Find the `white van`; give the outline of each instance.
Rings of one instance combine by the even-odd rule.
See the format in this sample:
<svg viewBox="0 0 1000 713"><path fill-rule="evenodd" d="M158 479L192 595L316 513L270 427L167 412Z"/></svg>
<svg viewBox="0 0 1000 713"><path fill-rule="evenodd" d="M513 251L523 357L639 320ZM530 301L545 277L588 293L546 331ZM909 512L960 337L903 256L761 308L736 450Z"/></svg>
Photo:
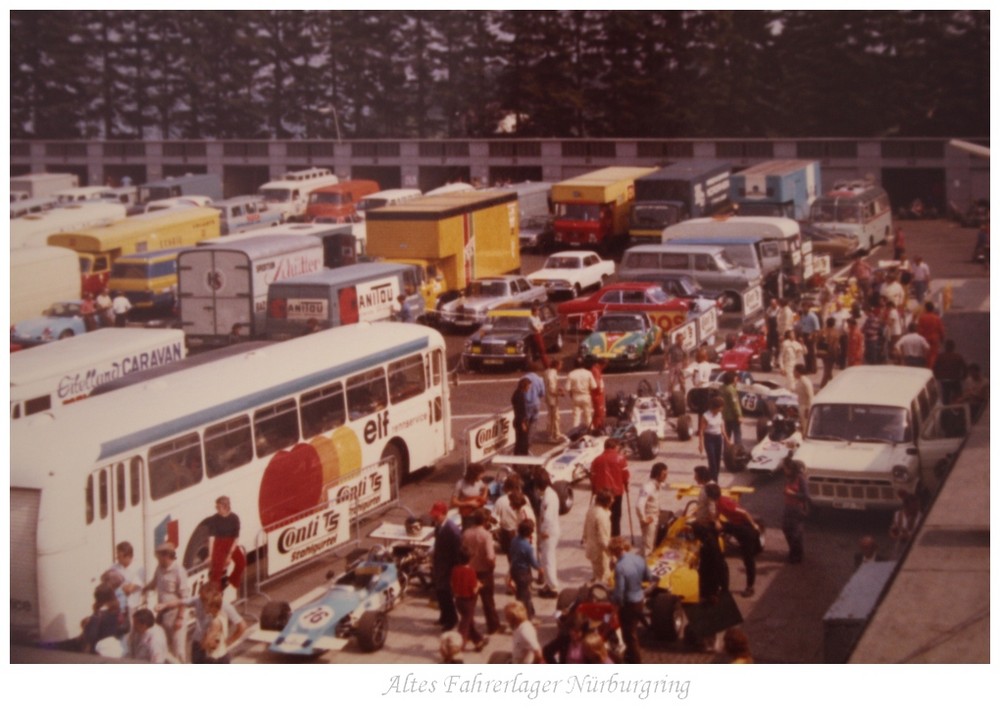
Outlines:
<svg viewBox="0 0 1000 713"><path fill-rule="evenodd" d="M817 394L811 410L803 443L795 453L795 459L805 464L810 497L816 505L853 510L898 508L900 504L899 490L925 497L936 493L970 431L968 405L942 406L937 383L931 371L920 367L884 366L852 366L842 372Z"/></svg>
<svg viewBox="0 0 1000 713"><path fill-rule="evenodd" d="M273 210L281 211L284 222L305 213L310 192L314 189L338 183L338 178L330 169L316 168L287 172L278 179L273 180L261 185L258 191Z"/></svg>

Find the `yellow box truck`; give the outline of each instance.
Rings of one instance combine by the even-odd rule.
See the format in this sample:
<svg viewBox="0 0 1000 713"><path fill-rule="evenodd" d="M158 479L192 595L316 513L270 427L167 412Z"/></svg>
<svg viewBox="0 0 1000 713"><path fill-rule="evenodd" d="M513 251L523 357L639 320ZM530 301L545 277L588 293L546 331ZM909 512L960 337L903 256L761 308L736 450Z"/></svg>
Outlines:
<svg viewBox="0 0 1000 713"><path fill-rule="evenodd" d="M635 199L635 180L655 171L657 167L640 167L619 166L603 168L553 185L552 192L555 213L554 226L556 242L564 245L585 246L607 252L613 247L615 242L627 238L629 226L629 214Z"/></svg>
<svg viewBox="0 0 1000 713"><path fill-rule="evenodd" d="M487 190L426 196L402 204L375 209L366 214L367 232L366 254L373 257L419 265L425 269L426 277L422 290L428 311L436 310L440 301L464 289L472 279L484 277L493 277L516 271L520 268L518 200L516 193L500 190Z"/></svg>

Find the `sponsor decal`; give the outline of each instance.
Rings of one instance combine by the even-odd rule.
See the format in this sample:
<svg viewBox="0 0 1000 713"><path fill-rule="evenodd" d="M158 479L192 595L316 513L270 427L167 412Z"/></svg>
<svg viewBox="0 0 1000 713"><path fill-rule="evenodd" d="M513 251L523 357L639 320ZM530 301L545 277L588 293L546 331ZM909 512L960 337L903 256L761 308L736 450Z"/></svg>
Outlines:
<svg viewBox="0 0 1000 713"><path fill-rule="evenodd" d="M468 462L473 463L481 462L495 455L507 446L513 445L515 438L513 426L513 410L509 409L486 421L473 426L468 429Z"/></svg>
<svg viewBox="0 0 1000 713"><path fill-rule="evenodd" d="M57 397L64 402L72 401L86 396L99 386L119 379L129 374L181 360L184 356L182 342L173 344L133 354L112 362L105 367L94 367L82 372L64 375L59 381L57 388Z"/></svg>

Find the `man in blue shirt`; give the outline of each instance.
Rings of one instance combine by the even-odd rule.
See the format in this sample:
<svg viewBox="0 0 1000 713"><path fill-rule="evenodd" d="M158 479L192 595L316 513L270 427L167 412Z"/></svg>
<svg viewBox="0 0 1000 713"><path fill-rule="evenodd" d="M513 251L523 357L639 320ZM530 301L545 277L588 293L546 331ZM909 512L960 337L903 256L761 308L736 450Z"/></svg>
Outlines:
<svg viewBox="0 0 1000 713"><path fill-rule="evenodd" d="M516 599L524 603L529 619L534 619L535 613L531 597L532 570L541 571L541 566L536 557L532 542L532 537L534 533L534 521L524 520L518 524L517 534L512 541L509 549L510 575L514 583L516 591Z"/></svg>
<svg viewBox="0 0 1000 713"><path fill-rule="evenodd" d="M800 318L796 325L796 331L800 334L802 343L806 346L807 352L805 358L806 373L812 374L817 372L816 363L816 338L821 327L818 316L807 303L802 306Z"/></svg>
<svg viewBox="0 0 1000 713"><path fill-rule="evenodd" d="M613 537L607 547L612 560L616 561L614 569L615 587L612 597L613 602L619 607L619 617L626 651L624 663L641 664L641 657L638 636L638 628L643 616L644 597L643 582L652 582L653 578L645 560L640 556L630 551L630 544L623 537Z"/></svg>

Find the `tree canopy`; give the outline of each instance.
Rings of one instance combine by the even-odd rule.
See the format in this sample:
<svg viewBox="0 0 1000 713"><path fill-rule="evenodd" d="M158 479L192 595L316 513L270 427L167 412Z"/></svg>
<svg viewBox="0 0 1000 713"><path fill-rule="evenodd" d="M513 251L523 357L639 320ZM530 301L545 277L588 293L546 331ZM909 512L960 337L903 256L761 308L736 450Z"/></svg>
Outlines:
<svg viewBox="0 0 1000 713"><path fill-rule="evenodd" d="M596 10L528 11L231 11L11 11L11 139L193 139L472 138L504 134L515 137L748 138L766 136L989 136L989 11L618 11Z"/></svg>

